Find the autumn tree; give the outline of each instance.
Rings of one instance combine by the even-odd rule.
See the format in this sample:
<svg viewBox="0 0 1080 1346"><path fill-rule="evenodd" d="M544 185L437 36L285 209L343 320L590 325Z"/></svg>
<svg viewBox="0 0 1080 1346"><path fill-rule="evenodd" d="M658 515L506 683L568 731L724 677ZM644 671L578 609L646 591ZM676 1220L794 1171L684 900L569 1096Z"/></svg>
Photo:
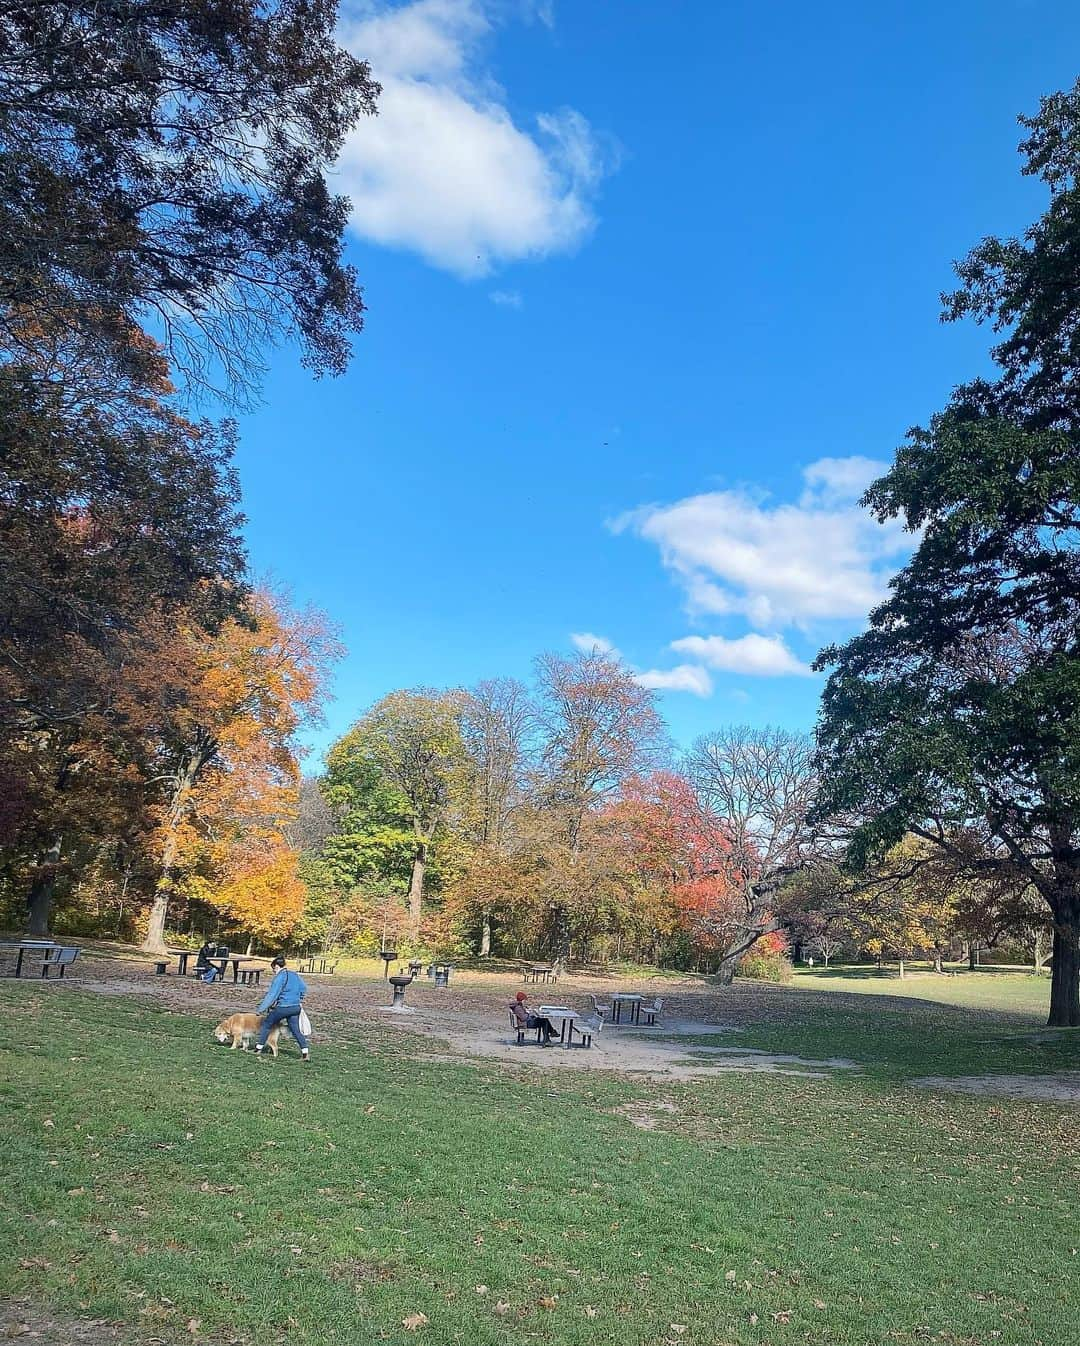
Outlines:
<svg viewBox="0 0 1080 1346"><path fill-rule="evenodd" d="M29 311L41 326L89 348L95 360L110 352L121 367L130 357L132 334L144 323L161 332L168 355L196 385L219 369L234 391L250 385L261 351L282 334L301 340L305 361L319 371L340 372L363 311L355 276L341 257L348 202L332 193L326 177L348 133L362 116L373 113L378 89L365 65L335 41L337 7L333 0L277 0L212 7L197 0L176 7L121 0L107 8L48 0L16 0L0 17L0 327L17 347Z"/></svg>
<svg viewBox="0 0 1080 1346"><path fill-rule="evenodd" d="M731 981L738 960L764 935L780 930L783 922L777 911L778 896L786 880L821 853L825 840L809 819L819 783L813 765L813 743L808 736L772 728L735 727L697 739L688 757L687 767L700 799L723 824L727 848L723 860L723 875L739 898L735 914L722 907L717 915L723 920L717 931L725 940L717 972L722 982Z"/></svg>
<svg viewBox="0 0 1080 1346"><path fill-rule="evenodd" d="M331 798L355 797L363 791L381 793L388 810L394 810L405 819L413 839L408 894L411 934L417 937L423 917L424 888L432 844L447 823L453 806L460 799L467 768L461 728L462 694L420 689L390 693L373 706L328 753L328 779Z"/></svg>
<svg viewBox="0 0 1080 1346"><path fill-rule="evenodd" d="M507 862L513 846L513 818L525 801L526 756L536 714L526 687L515 679L497 678L482 681L463 696L461 718L462 741L466 757L466 783L461 805L461 824L470 853L462 864L467 873L454 893L465 912L477 915L481 924L479 955L486 958L491 953L493 905L499 900L501 885L513 866Z"/></svg>
<svg viewBox="0 0 1080 1346"><path fill-rule="evenodd" d="M327 664L339 651L320 613L291 613L282 600L261 592L254 595L244 616L226 622L215 637L184 629L177 636L179 659L189 660L195 672L193 695L178 707L165 728L158 754L160 788L159 873L144 947L156 951L162 949L168 904L184 871L208 867L212 882L201 893L212 900L218 875L232 885L227 907L250 911L255 903L237 887L246 880L268 898L274 892L281 904L293 903L297 888L271 885L265 876L296 860L283 831L296 814L299 780L296 734L302 724L319 711Z"/></svg>
<svg viewBox="0 0 1080 1346"><path fill-rule="evenodd" d="M67 882L92 848L143 824L146 741L188 687L187 673L167 651L181 612L188 623L210 631L242 602L244 563L230 430L189 423L173 413L157 393L126 390L116 400L94 403L23 365L0 366L0 418L6 428L0 458L0 722L0 758L18 769L24 807L5 854L29 900L30 929L44 934L56 883Z"/></svg>
<svg viewBox="0 0 1080 1346"><path fill-rule="evenodd" d="M629 669L605 653L595 650L568 656L546 654L537 659L539 755L534 787L545 807L560 814L572 853L578 849L584 819L590 810L614 796L624 781L647 772L661 757L665 740L653 693L640 686Z"/></svg>

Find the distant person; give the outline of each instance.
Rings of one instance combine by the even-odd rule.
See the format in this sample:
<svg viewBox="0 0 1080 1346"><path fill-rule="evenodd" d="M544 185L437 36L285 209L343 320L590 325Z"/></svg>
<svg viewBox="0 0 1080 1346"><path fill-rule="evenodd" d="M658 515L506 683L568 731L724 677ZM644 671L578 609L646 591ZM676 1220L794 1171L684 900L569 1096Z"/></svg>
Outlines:
<svg viewBox="0 0 1080 1346"><path fill-rule="evenodd" d="M808 967L813 968L815 964L815 960L812 954L807 958Z"/></svg>
<svg viewBox="0 0 1080 1346"><path fill-rule="evenodd" d="M518 1024L527 1029L540 1029L543 1034L543 1046L552 1046L552 1037L556 1035L556 1030L549 1020L545 1017L532 1014L526 1005L527 996L525 992L518 992L510 1007Z"/></svg>
<svg viewBox="0 0 1080 1346"><path fill-rule="evenodd" d="M221 970L209 960L217 953L217 945L210 942L205 942L198 952L195 968L201 980L207 983L213 983L221 977Z"/></svg>
<svg viewBox="0 0 1080 1346"><path fill-rule="evenodd" d="M258 1036L255 1051L261 1055L271 1030L278 1024L285 1023L301 1050L302 1059L307 1062L310 1058L308 1041L300 1027L300 1018L302 1003L308 987L297 972L287 969L285 957L279 955L270 963L276 974L256 1012L263 1016Z"/></svg>

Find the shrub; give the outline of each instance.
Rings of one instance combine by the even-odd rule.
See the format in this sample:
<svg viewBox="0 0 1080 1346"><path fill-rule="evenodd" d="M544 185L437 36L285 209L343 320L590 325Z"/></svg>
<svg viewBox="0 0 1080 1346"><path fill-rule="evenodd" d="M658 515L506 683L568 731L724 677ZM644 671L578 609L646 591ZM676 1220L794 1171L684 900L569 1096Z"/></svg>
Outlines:
<svg viewBox="0 0 1080 1346"><path fill-rule="evenodd" d="M787 942L781 933L766 935L754 945L740 960L736 969L737 976L778 983L786 983L792 981L793 969L789 956Z"/></svg>

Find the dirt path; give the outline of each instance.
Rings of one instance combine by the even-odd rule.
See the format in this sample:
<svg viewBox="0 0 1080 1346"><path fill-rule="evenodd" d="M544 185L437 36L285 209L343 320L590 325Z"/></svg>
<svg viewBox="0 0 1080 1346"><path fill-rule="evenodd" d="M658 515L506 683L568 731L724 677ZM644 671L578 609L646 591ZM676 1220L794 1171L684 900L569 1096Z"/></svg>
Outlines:
<svg viewBox="0 0 1080 1346"><path fill-rule="evenodd" d="M957 1077L930 1076L914 1079L909 1082L918 1087L939 1091L1047 1102L1080 1103L1080 1071L1062 1071L1040 1075L989 1074Z"/></svg>

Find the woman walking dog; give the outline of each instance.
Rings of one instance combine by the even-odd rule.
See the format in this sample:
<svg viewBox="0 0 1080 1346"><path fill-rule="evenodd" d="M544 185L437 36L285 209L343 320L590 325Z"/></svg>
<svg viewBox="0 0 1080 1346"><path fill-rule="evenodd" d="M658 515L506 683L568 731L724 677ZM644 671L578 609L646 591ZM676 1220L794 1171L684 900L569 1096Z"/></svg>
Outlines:
<svg viewBox="0 0 1080 1346"><path fill-rule="evenodd" d="M271 1029L284 1022L301 1050L302 1060L310 1060L308 1042L300 1026L302 1002L307 990L306 985L297 972L287 969L285 957L279 955L270 964L277 972L257 1012L263 1016L255 1049L257 1055L262 1053Z"/></svg>

